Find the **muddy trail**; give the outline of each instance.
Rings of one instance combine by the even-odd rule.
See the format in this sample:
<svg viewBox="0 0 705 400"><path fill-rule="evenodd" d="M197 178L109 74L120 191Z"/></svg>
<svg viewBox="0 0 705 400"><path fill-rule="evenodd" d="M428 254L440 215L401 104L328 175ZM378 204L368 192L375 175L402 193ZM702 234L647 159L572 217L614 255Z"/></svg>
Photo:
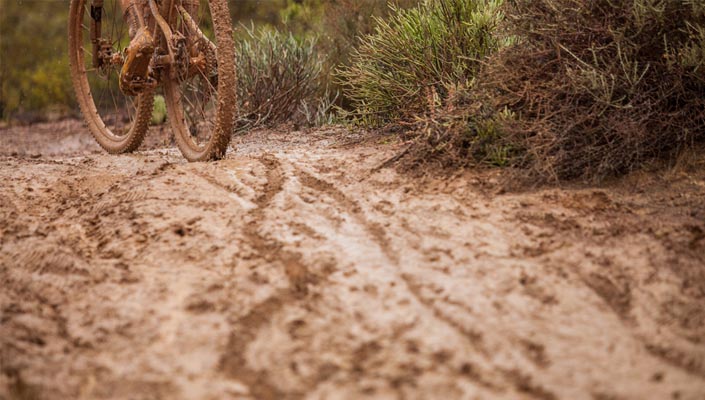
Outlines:
<svg viewBox="0 0 705 400"><path fill-rule="evenodd" d="M167 140L152 139L145 150L132 155L112 156L101 153L77 121L0 130L0 399L543 399L705 399L705 173L639 174L606 186L553 188L503 193L494 173L463 174L452 178L414 178L379 166L400 148L386 138L363 140L341 128L307 132L252 132L233 141L238 150L216 163L186 163Z"/></svg>

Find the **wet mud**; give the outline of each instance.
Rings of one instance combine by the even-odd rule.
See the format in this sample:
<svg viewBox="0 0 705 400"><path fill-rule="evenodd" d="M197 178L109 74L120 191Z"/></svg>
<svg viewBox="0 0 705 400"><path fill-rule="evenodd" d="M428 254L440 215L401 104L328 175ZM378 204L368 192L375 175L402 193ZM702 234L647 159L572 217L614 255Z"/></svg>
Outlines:
<svg viewBox="0 0 705 400"><path fill-rule="evenodd" d="M642 173L605 186L548 188L517 192L500 191L496 172L467 173L452 178L410 177L380 166L400 148L386 139L356 142L356 134L337 127L309 132L258 131L233 139L238 151L215 163L185 163L165 132L153 134L142 152L115 157L102 153L76 121L0 130L0 399L354 399L359 398L454 399L705 399L705 173Z"/></svg>

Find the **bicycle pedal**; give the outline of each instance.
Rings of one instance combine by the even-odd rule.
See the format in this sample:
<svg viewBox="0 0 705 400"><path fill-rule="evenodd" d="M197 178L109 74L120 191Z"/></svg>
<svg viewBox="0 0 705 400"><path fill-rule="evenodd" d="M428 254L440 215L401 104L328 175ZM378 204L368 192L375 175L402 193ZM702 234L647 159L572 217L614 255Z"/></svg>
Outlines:
<svg viewBox="0 0 705 400"><path fill-rule="evenodd" d="M123 76L125 77L121 77L120 84L120 89L127 95L131 96L135 96L139 94L148 89L153 89L157 87L158 83L156 79L149 77L145 79L141 77Z"/></svg>

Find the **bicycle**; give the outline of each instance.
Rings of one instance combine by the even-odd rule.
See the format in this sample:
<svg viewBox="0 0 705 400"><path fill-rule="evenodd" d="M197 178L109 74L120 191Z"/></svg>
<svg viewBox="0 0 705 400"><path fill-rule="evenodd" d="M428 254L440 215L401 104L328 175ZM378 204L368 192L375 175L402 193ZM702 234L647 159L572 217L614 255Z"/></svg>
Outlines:
<svg viewBox="0 0 705 400"><path fill-rule="evenodd" d="M144 139L151 119L155 96L161 87L167 110L167 119L174 132L177 146L188 161L204 161L218 159L224 156L230 140L236 112L236 74L233 51L234 47L232 21L226 0L207 0L208 7L198 7L198 15L190 15L180 0L143 0L139 7L140 23L147 27L155 40L154 51L150 60L148 78L134 84L132 88L136 96L125 95L119 86L119 74L125 59L125 49L129 43L128 28L122 17L118 0L71 0L69 19L69 56L71 77L81 111L91 133L103 149L112 154L126 153L136 150Z"/></svg>

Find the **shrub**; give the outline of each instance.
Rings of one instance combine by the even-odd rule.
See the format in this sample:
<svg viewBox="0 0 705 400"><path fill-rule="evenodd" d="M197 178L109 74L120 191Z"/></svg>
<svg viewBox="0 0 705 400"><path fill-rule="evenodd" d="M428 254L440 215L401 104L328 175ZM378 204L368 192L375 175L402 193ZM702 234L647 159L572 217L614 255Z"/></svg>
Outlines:
<svg viewBox="0 0 705 400"><path fill-rule="evenodd" d="M512 144L504 140L503 133L504 126L517 118L507 107L499 112L489 107L483 106L483 102L474 97L475 93L469 91L464 94L473 98L451 100L446 108L440 111L437 116L424 118L413 125L412 133L414 140L406 152L408 153L404 159L404 167L416 169L422 166L434 170L454 169L467 167L490 166L504 167L512 164L517 155L517 148Z"/></svg>
<svg viewBox="0 0 705 400"><path fill-rule="evenodd" d="M320 98L328 94L320 81L321 63L313 39L299 39L290 34L267 28L256 29L252 28L247 30L247 37L237 42L236 49L236 59L238 75L238 96L241 103L241 122L249 126L264 124L272 125L285 122L302 123L313 123L307 120L307 115L312 115L329 110L312 110L312 105L324 105L329 104Z"/></svg>
<svg viewBox="0 0 705 400"><path fill-rule="evenodd" d="M453 87L459 85L467 85L473 78L480 64L480 60L500 47L503 41L494 33L501 19L500 0L426 0L417 7L409 9L394 8L392 16L387 20L376 18L377 26L374 33L363 38L360 48L353 52L350 66L337 70L338 81L353 107L352 115L366 123L377 124L399 119L406 119L426 112L444 103Z"/></svg>
<svg viewBox="0 0 705 400"><path fill-rule="evenodd" d="M507 14L522 42L500 53L488 63L481 85L496 110L509 107L518 117L502 125L504 141L522 150L514 165L531 168L535 175L547 179L601 178L626 173L655 158L667 157L699 140L705 140L705 2L694 0L663 1L651 0L628 0L615 2L606 0L518 0Z"/></svg>
<svg viewBox="0 0 705 400"><path fill-rule="evenodd" d="M153 125L162 125L166 120L167 115L165 98L161 95L155 95L154 100L154 104L150 123Z"/></svg>

